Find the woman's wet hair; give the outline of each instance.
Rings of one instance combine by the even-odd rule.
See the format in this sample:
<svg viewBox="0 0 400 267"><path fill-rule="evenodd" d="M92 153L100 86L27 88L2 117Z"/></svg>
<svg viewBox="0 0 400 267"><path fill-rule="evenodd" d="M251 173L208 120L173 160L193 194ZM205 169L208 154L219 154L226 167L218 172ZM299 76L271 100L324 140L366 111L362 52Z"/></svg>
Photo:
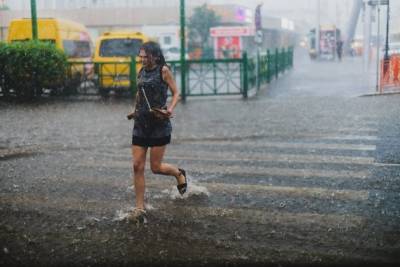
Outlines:
<svg viewBox="0 0 400 267"><path fill-rule="evenodd" d="M159 45L159 44L153 41L149 41L142 44L139 50L143 50L145 51L147 55L151 55L154 59L155 57L156 64L159 65L164 66L162 65L167 65L165 59L165 58Z"/></svg>

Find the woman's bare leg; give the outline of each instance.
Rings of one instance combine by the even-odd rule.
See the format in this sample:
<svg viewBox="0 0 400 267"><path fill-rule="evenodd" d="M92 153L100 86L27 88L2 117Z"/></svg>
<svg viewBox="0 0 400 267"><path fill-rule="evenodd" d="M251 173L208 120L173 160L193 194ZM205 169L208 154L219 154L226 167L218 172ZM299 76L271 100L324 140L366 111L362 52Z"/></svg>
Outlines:
<svg viewBox="0 0 400 267"><path fill-rule="evenodd" d="M150 159L151 169L153 173L157 174L175 176L179 185L185 183L185 177L181 174L179 170L176 166L162 162L164 154L165 154L166 146L159 146L155 147L150 148Z"/></svg>
<svg viewBox="0 0 400 267"><path fill-rule="evenodd" d="M132 147L133 164L134 174L134 182L135 192L136 206L137 208L144 209L144 205L145 185L145 179L144 174L146 158L147 148L134 145Z"/></svg>

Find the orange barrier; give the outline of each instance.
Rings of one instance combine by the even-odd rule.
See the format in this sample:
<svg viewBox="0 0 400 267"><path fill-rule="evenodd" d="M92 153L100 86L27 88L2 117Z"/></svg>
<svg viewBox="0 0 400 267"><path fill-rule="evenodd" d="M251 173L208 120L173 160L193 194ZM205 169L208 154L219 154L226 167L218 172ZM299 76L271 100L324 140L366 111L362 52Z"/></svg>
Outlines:
<svg viewBox="0 0 400 267"><path fill-rule="evenodd" d="M383 59L381 62L381 74L380 87L380 91L382 94L385 90L396 91L400 90L400 75L399 71L400 65L400 55L398 54L393 54L395 55L391 55L389 62L387 62L387 68L385 73L384 66L385 62Z"/></svg>

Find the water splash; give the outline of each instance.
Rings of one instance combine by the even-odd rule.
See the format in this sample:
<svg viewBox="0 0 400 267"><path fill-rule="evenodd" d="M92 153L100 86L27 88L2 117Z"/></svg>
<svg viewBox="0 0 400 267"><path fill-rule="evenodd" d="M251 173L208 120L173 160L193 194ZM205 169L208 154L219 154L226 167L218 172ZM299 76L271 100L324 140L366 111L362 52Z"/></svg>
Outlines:
<svg viewBox="0 0 400 267"><path fill-rule="evenodd" d="M127 210L117 210L115 215L113 219L111 220L114 221L122 221L127 220L128 217L130 213L133 209L132 207L131 209Z"/></svg>
<svg viewBox="0 0 400 267"><path fill-rule="evenodd" d="M188 189L186 193L182 196L181 196L176 187L177 186L172 186L171 189L166 189L162 191L162 193L167 195L172 199L188 199L192 197L205 197L209 198L210 194L207 188L204 186L199 185L195 183L192 179L188 179Z"/></svg>
<svg viewBox="0 0 400 267"><path fill-rule="evenodd" d="M113 217L112 221L122 221L127 220L130 214L134 211L135 207L131 206L131 207L122 208L122 209L116 211L114 218ZM156 208L150 203L146 203L145 206L146 211L152 210L156 210Z"/></svg>

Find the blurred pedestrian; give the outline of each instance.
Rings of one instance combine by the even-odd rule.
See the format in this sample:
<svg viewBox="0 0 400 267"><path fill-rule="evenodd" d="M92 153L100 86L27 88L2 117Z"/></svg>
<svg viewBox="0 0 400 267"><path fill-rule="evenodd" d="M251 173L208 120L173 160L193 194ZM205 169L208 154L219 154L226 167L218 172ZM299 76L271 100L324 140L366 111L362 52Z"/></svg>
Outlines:
<svg viewBox="0 0 400 267"><path fill-rule="evenodd" d="M162 51L157 43L151 41L143 44L139 50L139 56L143 67L140 70L137 77L137 85L138 91L136 97L135 112L127 116L134 119L134 125L132 137L132 149L136 206L129 218L136 218L145 216L146 212L145 207L145 179L144 174L147 151L150 150L150 163L151 169L154 174L168 175L176 178L178 191L182 195L186 192L188 184L185 170L163 162L163 158L166 150L166 145L170 143L171 137L172 127L170 119L179 100L179 93L172 73L165 61ZM170 103L167 106L168 88L172 95Z"/></svg>
<svg viewBox="0 0 400 267"><path fill-rule="evenodd" d="M343 42L342 40L338 40L336 45L337 55L340 62L342 60L343 50Z"/></svg>

